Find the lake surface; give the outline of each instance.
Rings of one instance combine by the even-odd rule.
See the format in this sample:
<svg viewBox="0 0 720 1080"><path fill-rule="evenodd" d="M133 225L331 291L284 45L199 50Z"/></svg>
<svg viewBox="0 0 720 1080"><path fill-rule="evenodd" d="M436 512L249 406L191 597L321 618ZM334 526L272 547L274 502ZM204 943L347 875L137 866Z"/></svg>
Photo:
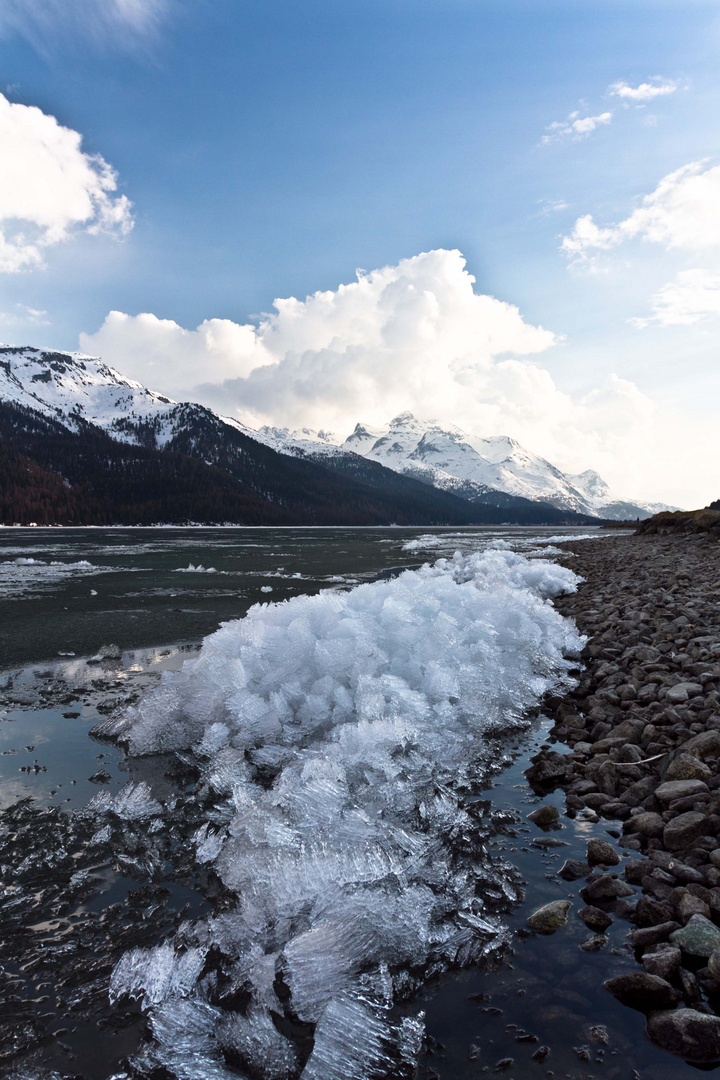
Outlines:
<svg viewBox="0 0 720 1080"><path fill-rule="evenodd" d="M146 782L156 798L176 798L192 787L192 779L171 770L164 758L128 759L119 747L90 738L89 730L109 715L140 700L168 672L197 656L201 640L222 622L242 617L252 605L327 590L347 590L451 553L481 550L498 538L525 552L538 554L562 535L575 538L586 530L507 528L457 529L0 529L0 807L4 808L2 858L12 869L3 883L0 916L7 931L1 986L0 1061L107 1080L142 1043L145 1025L137 1007L107 1007L108 974L126 948L165 941L181 922L223 909L223 894L184 857L182 829L175 831L150 868L125 840L117 850L82 819L85 805L100 792L115 797L129 781ZM690 1067L669 1059L644 1042L642 1018L619 1006L601 988L602 979L631 960L623 946L624 925L615 923L610 947L602 957L578 952L583 926L564 938L517 940L515 964L494 972L472 969L427 987L422 996L430 1039L421 1057L421 1076L457 1079L501 1067L511 1078L552 1075L530 1059L537 1039L552 1046L556 1076L626 1078L686 1077ZM492 843L494 855L517 866L531 886L533 906L573 891L551 873L558 851L531 846L526 825L508 824L531 807L521 768L545 735L540 724L505 749L518 760L494 782L487 808L508 812ZM612 823L563 822L561 857L578 857L589 834L602 835ZM510 927L520 930L527 915L527 903L508 916ZM87 978L78 976L78 957L86 956ZM590 1029L604 1023L610 1040ZM557 991L554 1012L543 999Z"/></svg>

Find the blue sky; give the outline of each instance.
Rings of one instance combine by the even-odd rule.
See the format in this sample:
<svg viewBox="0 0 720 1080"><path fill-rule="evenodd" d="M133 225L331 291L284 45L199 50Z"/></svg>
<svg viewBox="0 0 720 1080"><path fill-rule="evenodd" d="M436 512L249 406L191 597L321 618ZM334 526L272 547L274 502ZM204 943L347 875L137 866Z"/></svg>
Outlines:
<svg viewBox="0 0 720 1080"><path fill-rule="evenodd" d="M265 400L247 380L256 361L216 355L197 339L185 338L198 372L174 382L173 357L129 320L98 333L110 311L151 314L191 333L205 320L230 320L242 326L281 297L304 297L354 281L356 268L392 267L431 249L461 250L477 292L517 306L524 322L552 331L556 338L520 353L514 335L487 349L477 363L485 368L512 355L549 373L555 388L581 408L589 395L602 396L611 376L633 383L656 427L621 450L617 430L634 414L625 397L612 422L586 413L572 422L598 427L591 440L544 436L538 417L523 428L522 411L499 406L497 385L481 387L498 407L478 414L570 468L598 467L631 493L678 502L720 495L711 470L693 487L686 478L693 461L657 466L658 425L681 424L683 444L693 430L710 438L719 403L717 247L655 225L621 226L666 177L696 161L711 204L720 133L720 12L715 2L565 0L306 2L212 0L115 0L115 18L99 0L8 0L0 21L0 87L12 105L32 106L82 136L82 153L102 156L118 176L96 216L65 221L61 240L35 215L26 228L15 204L0 211L11 236L40 234L38 256L0 277L3 338L68 348L95 341L109 361L141 379L144 368L142 341L155 357L149 380L178 396L201 396L250 421L348 423L354 407L314 368L313 408L303 409L308 384L274 416L270 381ZM608 233L559 249L585 215ZM465 347L438 367L438 379L468 363ZM682 176L670 184L671 215L688 188ZM264 365L298 351L285 333L286 354L262 353ZM425 383L434 359L417 346ZM327 350L331 339L321 334L303 346ZM383 408L383 383L373 385L378 420ZM333 343L351 366L348 340ZM133 204L109 217L121 194ZM408 405L421 407L426 399L408 391ZM359 394L356 417L370 406Z"/></svg>

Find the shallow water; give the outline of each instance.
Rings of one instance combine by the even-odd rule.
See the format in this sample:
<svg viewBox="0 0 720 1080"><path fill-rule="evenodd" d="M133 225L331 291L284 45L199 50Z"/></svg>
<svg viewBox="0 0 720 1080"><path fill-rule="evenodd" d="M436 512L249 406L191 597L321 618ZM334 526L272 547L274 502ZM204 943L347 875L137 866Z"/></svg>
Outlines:
<svg viewBox="0 0 720 1080"><path fill-rule="evenodd" d="M34 807L81 808L97 790L116 792L129 780L148 779L154 794L163 799L184 781L165 775L166 762L145 758L128 762L117 748L89 739L89 728L119 704L131 702L155 684L162 670L172 670L197 653L198 637L214 630L220 620L241 616L252 603L356 584L456 550L476 550L499 536L530 553L558 537L557 529L381 530L62 530L3 530L0 534L0 612L10 661L0 679L0 805L31 795ZM683 1078L697 1071L656 1051L644 1038L644 1019L614 1002L601 986L602 980L631 963L623 942L627 924L616 920L604 952L589 955L578 948L590 933L572 915L568 929L550 938L515 939L515 956L497 972L468 971L427 986L418 1005L426 1009L430 1049L421 1064L421 1077L437 1075L456 1080L489 1071L510 1057L501 1074L516 1079L527 1076ZM18 1060L42 1061L65 1073L105 1080L136 1046L145 1025L134 1010L108 1010L100 989L93 1010L67 1009L68 990L53 984L53 971L42 969L37 977L6 964L15 997L26 997L37 1033L19 1044ZM571 846L542 851L528 843L539 831L522 824L516 836L499 834L493 851L519 867L532 897L505 919L513 930L521 930L528 913L539 904L577 891L554 876L558 861L579 855L591 830L601 836L613 823L563 822L562 840ZM74 924L89 932L108 911L118 907L117 919L129 925L145 878L108 857L94 868L98 882L89 894L55 918L36 921L52 949ZM170 864L166 877L156 877L152 887L167 891L156 918L159 937L166 937L177 916L200 918L214 902L205 882ZM493 807L526 814L532 801L520 773L542 733L523 739L521 758L494 783L489 795ZM121 646L121 655L87 661L109 642ZM542 1066L529 1060L540 1043L552 1050ZM608 1046L589 1033L597 1024L608 1027ZM515 1041L526 1034L538 1036L539 1044ZM152 944L152 924L141 941ZM109 777L89 779L102 768Z"/></svg>

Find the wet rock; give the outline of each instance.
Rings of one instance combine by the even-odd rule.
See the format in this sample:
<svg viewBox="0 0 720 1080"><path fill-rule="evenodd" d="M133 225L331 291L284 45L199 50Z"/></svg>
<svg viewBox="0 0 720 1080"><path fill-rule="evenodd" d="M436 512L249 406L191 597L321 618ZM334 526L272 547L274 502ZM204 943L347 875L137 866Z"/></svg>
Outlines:
<svg viewBox="0 0 720 1080"><path fill-rule="evenodd" d="M694 956L708 958L715 950L720 949L720 929L704 916L699 914L691 915L686 925L674 931L670 936L670 941L674 944L679 946L684 953Z"/></svg>
<svg viewBox="0 0 720 1080"><path fill-rule="evenodd" d="M595 934L585 941L581 943L580 947L583 951L590 952L600 952L608 943L609 939L607 935L601 934Z"/></svg>
<svg viewBox="0 0 720 1080"><path fill-rule="evenodd" d="M658 943L667 941L673 932L680 929L680 924L673 920L668 920L667 922L649 927L636 929L630 936L631 941L634 946L639 948L654 945Z"/></svg>
<svg viewBox="0 0 720 1080"><path fill-rule="evenodd" d="M105 769L101 768L89 778L89 782L94 783L107 783L112 779L111 774L106 771Z"/></svg>
<svg viewBox="0 0 720 1080"><path fill-rule="evenodd" d="M720 1017L707 1015L692 1009L683 1008L672 1011L660 1011L650 1015L647 1025L647 1032L650 1039L664 1050L691 1061L702 1063L714 1061L720 1057Z"/></svg>
<svg viewBox="0 0 720 1080"><path fill-rule="evenodd" d="M526 770L525 774L532 787L537 791L544 791L553 790L561 784L568 776L571 770L571 765L566 756L553 752L547 752L542 755L539 760Z"/></svg>
<svg viewBox="0 0 720 1080"><path fill-rule="evenodd" d="M545 1045L541 1045L531 1056L531 1060L537 1064L543 1063L550 1052L550 1048Z"/></svg>
<svg viewBox="0 0 720 1080"><path fill-rule="evenodd" d="M670 763L665 774L665 781L693 779L709 780L712 776L711 770L698 758L682 752Z"/></svg>
<svg viewBox="0 0 720 1080"><path fill-rule="evenodd" d="M678 974L684 1000L688 1003L697 1002L702 1000L702 992L697 978L695 974L683 968L680 968Z"/></svg>
<svg viewBox="0 0 720 1080"><path fill-rule="evenodd" d="M612 917L600 909L591 905L588 905L578 911L578 915L589 929L599 932L603 931L612 924Z"/></svg>
<svg viewBox="0 0 720 1080"><path fill-rule="evenodd" d="M609 875L601 875L588 883L579 893L588 905L596 901L605 901L634 895L634 890L620 879Z"/></svg>
<svg viewBox="0 0 720 1080"><path fill-rule="evenodd" d="M664 944L655 951L646 953L642 960L644 970L649 974L668 980L672 978L680 968L681 960L681 952L680 947Z"/></svg>
<svg viewBox="0 0 720 1080"><path fill-rule="evenodd" d="M628 818L623 825L623 832L637 835L648 838L658 838L663 835L664 825L663 819L659 814L651 812L642 812Z"/></svg>
<svg viewBox="0 0 720 1080"><path fill-rule="evenodd" d="M588 863L582 862L578 860L570 859L564 862L561 868L557 872L560 877L567 881L574 881L588 876L591 869Z"/></svg>
<svg viewBox="0 0 720 1080"><path fill-rule="evenodd" d="M541 828L546 828L557 822L559 817L559 812L556 806L549 804L544 804L529 814L527 815L528 819Z"/></svg>
<svg viewBox="0 0 720 1080"><path fill-rule="evenodd" d="M707 784L701 779L688 779L686 780L673 780L665 782L657 787L654 795L662 805L666 806L675 800L695 796L709 791Z"/></svg>
<svg viewBox="0 0 720 1080"><path fill-rule="evenodd" d="M605 988L626 1006L645 1012L667 1008L677 1003L680 994L663 978L643 971L637 971L611 978L604 983Z"/></svg>
<svg viewBox="0 0 720 1080"><path fill-rule="evenodd" d="M568 919L568 913L572 905L570 901L562 900L557 900L543 906L531 914L527 920L530 927L539 934L551 934L566 924Z"/></svg>
<svg viewBox="0 0 720 1080"><path fill-rule="evenodd" d="M609 842L598 838L593 838L588 841L587 850L587 860L589 864L616 865L620 863L620 857Z"/></svg>
<svg viewBox="0 0 720 1080"><path fill-rule="evenodd" d="M689 811L678 816L667 823L662 830L662 837L665 848L671 851L684 849L705 833L708 828L708 820L705 814L694 811Z"/></svg>
<svg viewBox="0 0 720 1080"><path fill-rule="evenodd" d="M720 755L720 731L712 729L698 734L686 742L683 746L683 750L691 753L702 759L707 756L716 756Z"/></svg>
<svg viewBox="0 0 720 1080"><path fill-rule="evenodd" d="M643 877L647 875L648 871L648 861L645 859L637 859L626 862L623 873L627 881L633 884L640 884Z"/></svg>

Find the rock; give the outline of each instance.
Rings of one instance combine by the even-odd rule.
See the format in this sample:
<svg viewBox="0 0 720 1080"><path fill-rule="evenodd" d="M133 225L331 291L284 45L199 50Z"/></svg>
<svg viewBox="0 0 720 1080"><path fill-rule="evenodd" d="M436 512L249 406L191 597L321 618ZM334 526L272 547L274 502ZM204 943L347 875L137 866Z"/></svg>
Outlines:
<svg viewBox="0 0 720 1080"><path fill-rule="evenodd" d="M711 975L716 981L720 982L720 950L714 950L708 959L707 966Z"/></svg>
<svg viewBox="0 0 720 1080"><path fill-rule="evenodd" d="M589 905L579 910L578 915L588 928L595 931L602 932L610 926L613 920L607 913L596 907Z"/></svg>
<svg viewBox="0 0 720 1080"><path fill-rule="evenodd" d="M666 700L673 705L686 703L690 698L702 695L703 691L703 687L699 683L687 682L681 682L669 688L667 692Z"/></svg>
<svg viewBox="0 0 720 1080"><path fill-rule="evenodd" d="M609 939L607 935L601 934L595 934L580 944L580 948L584 951L589 952L600 952L608 943Z"/></svg>
<svg viewBox="0 0 720 1080"><path fill-rule="evenodd" d="M620 857L609 842L598 838L593 838L588 841L587 850L587 860L591 865L595 864L616 865L620 863Z"/></svg>
<svg viewBox="0 0 720 1080"><path fill-rule="evenodd" d="M588 876L591 869L589 864L573 859L569 859L564 862L562 866L557 872L560 877L567 881L574 881Z"/></svg>
<svg viewBox="0 0 720 1080"><path fill-rule="evenodd" d="M527 920L530 927L539 934L551 934L567 923L569 911L572 905L570 901L562 900L557 900L543 906L531 914Z"/></svg>
<svg viewBox="0 0 720 1080"><path fill-rule="evenodd" d="M669 821L662 830L662 837L665 848L671 851L680 850L686 848L701 836L705 835L708 830L708 820L704 814L694 811L688 811Z"/></svg>
<svg viewBox="0 0 720 1080"><path fill-rule="evenodd" d="M671 945L664 945L656 951L647 953L642 957L643 968L647 973L667 980L673 977L680 967L681 959L681 951L679 947Z"/></svg>
<svg viewBox="0 0 720 1080"><path fill-rule="evenodd" d="M557 787L567 778L571 765L567 757L556 752L549 751L542 754L539 760L526 770L525 774L529 782L534 789L542 791L553 790Z"/></svg>
<svg viewBox="0 0 720 1080"><path fill-rule="evenodd" d="M684 1008L671 1011L659 1011L650 1016L647 1023L647 1034L652 1041L663 1049L687 1060L702 1063L714 1061L720 1057L720 1017L708 1015L689 1008Z"/></svg>
<svg viewBox="0 0 720 1080"><path fill-rule="evenodd" d="M664 777L665 781L691 779L701 779L707 781L712 777L712 773L708 766L695 757L681 752L669 765Z"/></svg>
<svg viewBox="0 0 720 1080"><path fill-rule="evenodd" d="M671 934L675 931L680 929L680 924L675 921L669 920L667 922L649 927L636 929L630 936L632 943L634 947L641 948L667 941Z"/></svg>
<svg viewBox="0 0 720 1080"><path fill-rule="evenodd" d="M603 985L624 1005L645 1012L667 1008L677 1003L680 995L664 978L638 971L617 976L606 981Z"/></svg>
<svg viewBox="0 0 720 1080"><path fill-rule="evenodd" d="M588 883L579 893L588 904L598 900L610 900L634 895L634 889L618 878L608 875L601 875Z"/></svg>
<svg viewBox="0 0 720 1080"><path fill-rule="evenodd" d="M684 953L694 956L708 958L715 950L720 949L720 929L713 924L706 916L696 914L691 916L686 925L675 931L670 935L670 941L674 944L679 946Z"/></svg>
<svg viewBox="0 0 720 1080"><path fill-rule="evenodd" d="M546 828L555 823L559 817L559 812L556 806L549 804L544 804L529 814L527 815L528 819L541 828Z"/></svg>
<svg viewBox="0 0 720 1080"><path fill-rule="evenodd" d="M541 1045L531 1056L531 1060L534 1062L539 1064L543 1062L550 1052L550 1048L545 1045Z"/></svg>
<svg viewBox="0 0 720 1080"><path fill-rule="evenodd" d="M104 769L101 768L89 778L89 782L96 783L107 783L112 779L111 774Z"/></svg>
<svg viewBox="0 0 720 1080"><path fill-rule="evenodd" d="M623 872L626 880L632 884L640 884L643 877L648 874L648 860L644 859L634 859L625 863Z"/></svg>
<svg viewBox="0 0 720 1080"><path fill-rule="evenodd" d="M698 734L683 744L683 751L687 751L701 758L708 756L716 756L720 755L720 731L712 729Z"/></svg>
<svg viewBox="0 0 720 1080"><path fill-rule="evenodd" d="M663 835L664 823L662 818L659 814L652 812L642 812L628 818L623 825L623 832L627 833L636 834L649 838L658 838Z"/></svg>
<svg viewBox="0 0 720 1080"><path fill-rule="evenodd" d="M674 799L686 798L709 792L707 784L699 779L680 780L668 781L659 785L653 794L663 806L669 805Z"/></svg>
<svg viewBox="0 0 720 1080"><path fill-rule="evenodd" d="M676 907L678 918L681 923L687 923L693 915L699 914L709 918L711 913L709 905L705 903L700 899L688 893L685 893Z"/></svg>

